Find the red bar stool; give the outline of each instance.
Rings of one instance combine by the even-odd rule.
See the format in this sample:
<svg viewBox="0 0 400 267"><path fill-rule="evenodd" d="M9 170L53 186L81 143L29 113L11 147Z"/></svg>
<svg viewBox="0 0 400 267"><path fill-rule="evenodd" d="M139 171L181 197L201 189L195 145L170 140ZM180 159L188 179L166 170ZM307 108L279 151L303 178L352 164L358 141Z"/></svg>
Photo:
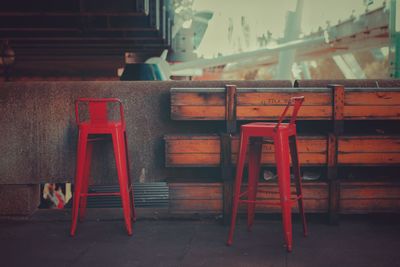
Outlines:
<svg viewBox="0 0 400 267"><path fill-rule="evenodd" d="M292 97L284 110L277 123L265 123L259 122L246 124L241 126L240 144L236 171L235 186L231 224L227 244L231 245L233 241L233 236L238 209L240 203L246 203L248 212L248 230L251 230L254 220L255 205L260 203L281 206L285 244L289 253L292 249L292 231L291 208L297 199L300 214L302 219L304 236L307 236L307 228L303 205L303 200L301 184L300 170L297 147L296 128L295 122L298 111L304 100L304 96L301 97ZM264 190L257 190L258 181L260 172L261 150L263 140L273 142L275 146L275 157L277 168L280 199L280 203L266 201L256 200L257 192L268 193ZM245 163L246 153L248 145L250 145L249 152L248 175L248 190L241 192L242 177ZM296 196L294 200L291 199L290 184L290 164L289 153L291 156L296 188ZM293 105L293 112L289 123L281 123L291 105Z"/></svg>
<svg viewBox="0 0 400 267"><path fill-rule="evenodd" d="M72 222L70 232L71 236L75 236L78 218L83 219L86 209L87 197L94 195L120 195L122 204L125 223L128 235L132 235L132 225L131 220L135 221L136 217L134 205L133 190L131 181L129 175L129 169L126 132L126 124L124 118L124 113L122 104L120 100L116 98L95 99L93 98L80 98L75 103L75 114L79 132L78 138L75 184L72 214ZM94 141L104 140L103 135L111 135L120 189L120 192L100 193L88 193L88 183L90 172L90 167L93 144ZM119 105L119 120L109 120L108 115L108 105ZM79 111L79 106L86 102L90 119L83 121L80 120Z"/></svg>

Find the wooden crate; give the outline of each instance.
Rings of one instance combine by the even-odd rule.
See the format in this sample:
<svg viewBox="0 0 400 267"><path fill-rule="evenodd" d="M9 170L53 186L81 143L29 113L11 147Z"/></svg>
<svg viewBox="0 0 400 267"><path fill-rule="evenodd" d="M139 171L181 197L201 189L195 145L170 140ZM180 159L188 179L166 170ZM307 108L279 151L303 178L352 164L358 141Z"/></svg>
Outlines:
<svg viewBox="0 0 400 267"><path fill-rule="evenodd" d="M206 167L219 166L220 162L220 139L218 135L169 135L164 137L165 142L166 164L167 167ZM326 156L327 142L326 137L320 136L299 136L298 144L300 163L303 165L322 165L326 164ZM270 144L263 144L262 153L262 164L267 165L274 165L274 145ZM233 162L236 162L239 141L237 136L232 139L232 158Z"/></svg>
<svg viewBox="0 0 400 267"><path fill-rule="evenodd" d="M346 182L342 181L340 184L340 212L345 214L348 213L358 213L381 212L400 212L400 183L388 182L369 182L365 181L355 182Z"/></svg>
<svg viewBox="0 0 400 267"><path fill-rule="evenodd" d="M237 88L236 116L238 120L276 120L282 112L291 96L305 96L305 101L298 115L299 119L313 120L326 119L328 120L332 118L332 98L331 90L326 88L312 88L304 89L282 88ZM174 120L225 120L225 88L171 88L171 118Z"/></svg>
<svg viewBox="0 0 400 267"><path fill-rule="evenodd" d="M206 183L201 182L197 183L169 183L170 207L170 214L192 214L199 213L218 214L222 213L222 183ZM305 205L306 212L326 212L328 208L328 185L323 182L308 182L303 184L304 205ZM259 188L273 192L267 196L260 193L258 197L259 199L275 201L279 201L278 187L276 183L260 183ZM280 212L280 208L275 206L267 205L258 205L256 209L257 212L268 213L276 213ZM294 212L298 211L297 204L292 207ZM240 212L245 212L245 206L241 205ZM295 190L294 186L292 186L292 192L296 191Z"/></svg>
<svg viewBox="0 0 400 267"><path fill-rule="evenodd" d="M333 113L333 104L337 105L343 112L343 119L348 120L371 119L385 120L400 119L400 88L346 88L343 93L343 99L333 99L332 90L327 88L238 88L237 91L236 115L238 120L276 120L282 112L284 107L291 96L305 96L305 102L300 110L298 119L303 120L331 120ZM175 120L225 120L225 88L171 88L171 118Z"/></svg>
<svg viewBox="0 0 400 267"><path fill-rule="evenodd" d="M194 214L198 213L203 214L217 214L221 213L222 209L222 183L206 183L200 182L194 183L187 182L185 183L169 183L169 212L172 214Z"/></svg>
<svg viewBox="0 0 400 267"><path fill-rule="evenodd" d="M349 88L345 90L344 101L344 119L356 120L363 119L396 120L400 119L400 88L355 88L351 89Z"/></svg>
<svg viewBox="0 0 400 267"><path fill-rule="evenodd" d="M338 85L327 88L240 88L233 92L224 88L171 89L171 118L175 120L226 120L230 123L235 120L277 120L285 107L289 98L293 96L305 95L305 101L299 112L298 120L331 120L333 129L329 136L329 152L327 137L321 136L299 137L300 165L327 165L329 159L328 174L332 187L339 190L331 190L329 196L327 184L321 182L313 184L305 183L304 190L312 190L305 195L306 209L317 212L327 211L330 204L330 217L334 222L338 208L337 199L339 199L340 213L380 211L399 211L400 186L391 182L374 183L363 181L357 183L343 182L335 174L340 166L364 166L395 165L400 164L400 136L345 136L344 120L400 120L400 88L364 88L348 88ZM180 136L167 136L165 139L166 167L220 167L220 139L219 135L194 135ZM263 148L262 165L274 165L274 146L265 144ZM238 149L238 138L233 138L231 146L233 163L235 163ZM259 206L257 211L266 212L277 212L276 208ZM270 187L275 191L274 184L266 184L261 187ZM276 194L271 198L279 196Z"/></svg>
<svg viewBox="0 0 400 267"><path fill-rule="evenodd" d="M340 136L338 142L338 163L345 165L389 165L400 164L400 136Z"/></svg>

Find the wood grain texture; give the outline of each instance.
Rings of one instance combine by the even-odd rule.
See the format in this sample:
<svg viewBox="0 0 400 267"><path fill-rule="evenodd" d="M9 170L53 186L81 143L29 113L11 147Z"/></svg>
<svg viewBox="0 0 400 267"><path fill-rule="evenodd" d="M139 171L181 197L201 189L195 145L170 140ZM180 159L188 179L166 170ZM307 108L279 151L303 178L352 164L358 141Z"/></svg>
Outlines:
<svg viewBox="0 0 400 267"><path fill-rule="evenodd" d="M331 93L327 92L286 92L238 92L237 103L240 106L268 106L272 105L285 106L290 98L296 96L304 96L305 100L302 106L327 106L331 105L332 98Z"/></svg>
<svg viewBox="0 0 400 267"><path fill-rule="evenodd" d="M199 213L208 214L206 213L214 214L218 214L222 212L222 183L169 183L169 194L170 198L169 203L169 212L172 214L192 214Z"/></svg>
<svg viewBox="0 0 400 267"><path fill-rule="evenodd" d="M171 105L174 106L224 106L225 104L225 93L217 93L219 92L214 93L210 92L211 93L196 93L180 92L178 93L171 93Z"/></svg>
<svg viewBox="0 0 400 267"><path fill-rule="evenodd" d="M170 183L170 213L175 214L211 213L219 214L222 213L222 183L200 183ZM326 183L320 182L315 182L311 183L303 183L303 191L306 212L326 212L328 205L328 187ZM273 192L266 197L259 193L259 199L269 199L272 201L279 201L278 187L276 183L260 183L259 189ZM280 208L274 206L263 204L261 204L256 206L256 211L266 213L273 213L280 212ZM245 212L245 207L243 204L239 212ZM293 205L293 211L297 213L297 205ZM292 192L296 191L294 185L292 185Z"/></svg>
<svg viewBox="0 0 400 267"><path fill-rule="evenodd" d="M400 106L400 91L386 91L383 89L377 89L373 91L347 91L345 95L345 105L352 105L373 106Z"/></svg>
<svg viewBox="0 0 400 267"><path fill-rule="evenodd" d="M328 120L332 118L332 112L333 102L332 93L329 89L299 88L297 92L292 88L276 89L243 89L238 89L237 98L237 120L274 120L278 118L291 96L305 95L305 101L299 113L299 119L304 120L316 120L321 119ZM400 89L396 88L386 89L369 89L346 89L344 93L344 105L343 109L344 119L400 119ZM213 92L210 87L211 90L198 92L191 90L191 92L180 91L171 93L171 118L178 120L224 120L225 108L225 94L221 90Z"/></svg>
<svg viewBox="0 0 400 267"><path fill-rule="evenodd" d="M338 164L360 164L373 165L400 164L400 136L357 136L345 137L343 136L339 138L338 145Z"/></svg>
<svg viewBox="0 0 400 267"><path fill-rule="evenodd" d="M391 119L395 120L400 119L400 107L398 106L344 106L344 119Z"/></svg>
<svg viewBox="0 0 400 267"><path fill-rule="evenodd" d="M400 153L400 136L340 136L338 142L338 149L339 153L343 153L362 152L366 153L369 152L381 152L386 153L393 152Z"/></svg>
<svg viewBox="0 0 400 267"><path fill-rule="evenodd" d="M340 205L341 213L357 213L380 212L400 212L400 183L388 182L340 182Z"/></svg>
<svg viewBox="0 0 400 267"><path fill-rule="evenodd" d="M220 162L220 142L219 137L214 135L206 136L198 136L192 135L182 136L170 136L165 136L166 164L167 167L177 167L190 166L194 167L209 166L219 166ZM327 142L325 137L320 136L310 137L311 136L304 137L300 136L298 140L298 146L300 162L301 164L310 165L321 165L326 164L326 154ZM275 164L274 145L272 144L263 144L262 151L262 164L271 165ZM236 161L239 142L238 137L234 136L232 142L232 159L235 164Z"/></svg>
<svg viewBox="0 0 400 267"><path fill-rule="evenodd" d="M285 106L237 106L237 120L277 120L284 110ZM328 106L302 106L299 111L298 115L298 119L311 120L317 120L321 119L330 120L332 116L332 107L327 105ZM291 114L292 108L288 109L288 114Z"/></svg>
<svg viewBox="0 0 400 267"><path fill-rule="evenodd" d="M362 165L388 165L400 164L400 136L341 136L338 141L338 164L353 165L361 164ZM186 136L167 136L165 141L166 157L166 165L170 167L177 166L219 166L220 162L220 141L217 135L204 136L188 135ZM299 136L298 141L298 146L300 163L304 165L323 165L327 164L327 141L326 137L318 136ZM262 151L262 164L269 165L275 164L274 155L274 144L263 144ZM235 164L236 161L239 142L238 137L234 136L232 142L232 159Z"/></svg>

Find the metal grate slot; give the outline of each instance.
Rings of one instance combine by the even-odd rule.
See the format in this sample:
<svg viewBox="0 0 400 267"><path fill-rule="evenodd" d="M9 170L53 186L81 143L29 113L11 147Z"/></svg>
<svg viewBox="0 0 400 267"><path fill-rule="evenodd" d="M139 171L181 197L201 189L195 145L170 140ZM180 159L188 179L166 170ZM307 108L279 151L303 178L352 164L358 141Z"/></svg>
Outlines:
<svg viewBox="0 0 400 267"><path fill-rule="evenodd" d="M157 182L155 183L139 183L133 185L134 191L134 195L135 207L164 207L168 206L169 196L169 192L168 188L167 183L163 182ZM89 196L87 202L88 208L106 208L121 207L121 201L119 196ZM95 186L89 186L89 193L98 193L115 192L119 192L119 185L97 185Z"/></svg>

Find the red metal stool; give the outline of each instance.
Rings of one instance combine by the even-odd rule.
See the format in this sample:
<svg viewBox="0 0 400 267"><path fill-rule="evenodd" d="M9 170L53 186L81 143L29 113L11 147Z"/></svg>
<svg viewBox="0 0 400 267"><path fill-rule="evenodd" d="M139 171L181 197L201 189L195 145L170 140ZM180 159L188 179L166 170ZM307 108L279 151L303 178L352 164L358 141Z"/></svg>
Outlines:
<svg viewBox="0 0 400 267"><path fill-rule="evenodd" d="M131 221L136 219L134 204L132 184L129 175L129 167L127 147L126 128L122 103L119 99L113 98L98 99L88 98L80 98L75 103L75 110L76 120L79 131L77 151L76 172L74 190L74 195L72 213L72 222L70 232L71 236L75 236L78 218L83 219L86 209L87 197L94 195L120 195L121 197L125 223L128 234L132 236L132 225ZM111 135L120 188L120 192L100 193L88 193L88 188L93 142L104 139L103 135ZM119 105L119 120L109 120L108 115L108 105L113 105ZM79 115L79 107L80 103L87 103L88 112L90 119L81 122Z"/></svg>
<svg viewBox="0 0 400 267"><path fill-rule="evenodd" d="M233 236L238 209L240 203L246 203L248 211L248 230L251 230L254 220L255 204L260 203L281 206L285 243L288 251L292 251L292 231L291 208L297 199L300 214L302 219L304 236L307 236L307 228L303 205L303 200L301 184L300 169L297 149L296 130L295 122L298 111L304 100L303 96L301 97L292 97L279 119L278 123L250 123L241 126L240 144L236 171L235 186L231 224L227 244L231 245L233 241ZM275 147L275 157L277 168L280 199L280 203L276 203L267 201L256 200L257 192L267 193L265 190L257 190L260 169L261 149L264 138L274 143ZM250 144L249 152L248 175L248 191L241 192L242 177L244 168L247 148ZM289 154L291 155L292 163L296 186L296 198L292 201L290 189L290 163ZM283 120L288 110L293 103L293 112L289 123L282 123Z"/></svg>

